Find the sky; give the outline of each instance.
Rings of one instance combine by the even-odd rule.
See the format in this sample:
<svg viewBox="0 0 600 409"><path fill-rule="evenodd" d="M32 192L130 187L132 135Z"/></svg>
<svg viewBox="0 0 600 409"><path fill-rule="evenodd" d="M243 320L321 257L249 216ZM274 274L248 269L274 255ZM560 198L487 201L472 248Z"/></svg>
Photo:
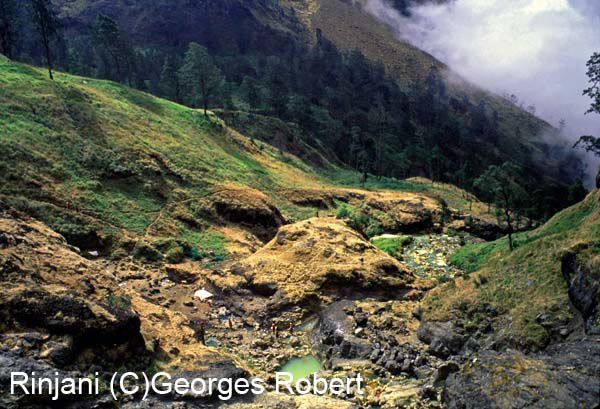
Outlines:
<svg viewBox="0 0 600 409"><path fill-rule="evenodd" d="M368 0L366 9L395 29L398 36L438 58L467 80L499 94L515 94L525 106L535 105L537 115L558 127L560 119L565 119L567 126L564 139L573 143L580 135L589 134L600 136L600 115L585 113L590 105L590 99L581 93L587 87L586 64L593 51L600 51L600 0L455 0L443 4L429 3L411 8L411 18L403 17L388 5L387 0ZM589 157L590 174L596 173L598 161Z"/></svg>

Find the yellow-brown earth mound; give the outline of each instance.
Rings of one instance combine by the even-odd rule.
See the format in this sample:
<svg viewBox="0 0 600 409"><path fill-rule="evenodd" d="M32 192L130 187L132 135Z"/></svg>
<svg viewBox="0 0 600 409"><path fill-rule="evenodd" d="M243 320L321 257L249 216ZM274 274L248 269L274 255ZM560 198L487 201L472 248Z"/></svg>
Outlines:
<svg viewBox="0 0 600 409"><path fill-rule="evenodd" d="M400 296L413 287L416 278L408 268L375 247L341 221L331 218L313 218L305 221L282 227L274 239L257 252L230 269L232 273L243 275L251 287L267 294L277 292L290 303L298 303L344 293L385 293Z"/></svg>
<svg viewBox="0 0 600 409"><path fill-rule="evenodd" d="M273 202L270 197L258 190L250 188L231 185L217 188L207 199L206 210L214 217L220 218L224 221L245 227L253 232L256 236L265 241L273 237L278 228L285 223L285 219Z"/></svg>

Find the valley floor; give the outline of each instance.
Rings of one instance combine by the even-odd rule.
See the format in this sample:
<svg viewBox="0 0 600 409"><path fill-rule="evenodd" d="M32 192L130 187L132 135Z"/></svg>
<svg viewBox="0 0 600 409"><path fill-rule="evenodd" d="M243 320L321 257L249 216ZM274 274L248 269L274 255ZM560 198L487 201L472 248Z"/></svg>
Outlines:
<svg viewBox="0 0 600 409"><path fill-rule="evenodd" d="M509 252L504 223L499 222L494 209L460 188L419 178L403 180L370 177L361 187L358 173L333 165L308 146L295 146L312 164L230 128L220 119L113 83L57 73L56 81L49 81L42 70L0 58L0 124L5 127L0 140L0 408L84 407L155 408L389 408L412 407L485 408L597 408L600 360L600 191L594 191L582 202L557 214L542 226L524 219L515 234L516 250ZM175 377L266 378L269 392L252 400L238 397L223 403L214 396L151 395L142 403L139 395L110 397L106 377L123 370L153 373L166 370ZM294 396L272 392L274 371L291 364L298 377L321 365L324 374L351 378L359 371L367 380L367 394L359 397L354 390L344 396ZM99 375L102 394L84 400L9 393L10 370L70 377ZM278 131L286 141L287 125L262 118L255 133ZM202 288L214 296L203 302L193 295Z"/></svg>

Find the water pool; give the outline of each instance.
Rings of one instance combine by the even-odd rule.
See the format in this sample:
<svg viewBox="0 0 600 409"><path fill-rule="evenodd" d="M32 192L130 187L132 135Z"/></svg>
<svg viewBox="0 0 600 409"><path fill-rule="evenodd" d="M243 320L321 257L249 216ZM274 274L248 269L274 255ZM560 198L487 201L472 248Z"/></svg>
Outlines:
<svg viewBox="0 0 600 409"><path fill-rule="evenodd" d="M293 358L284 365L279 370L279 372L287 372L291 373L294 381L305 378L323 369L322 365L315 357L311 355L306 356Z"/></svg>

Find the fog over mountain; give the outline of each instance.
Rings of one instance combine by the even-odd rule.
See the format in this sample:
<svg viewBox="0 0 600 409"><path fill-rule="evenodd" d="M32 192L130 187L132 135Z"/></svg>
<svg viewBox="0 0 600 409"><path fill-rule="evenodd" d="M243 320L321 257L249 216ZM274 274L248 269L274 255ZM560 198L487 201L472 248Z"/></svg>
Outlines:
<svg viewBox="0 0 600 409"><path fill-rule="evenodd" d="M560 119L565 119L567 123L565 134L567 140L572 143L581 134L600 135L600 116L584 114L589 107L591 101L582 95L582 90L587 88L586 63L593 51L600 51L600 2L593 0L459 0L443 4L430 3L413 7L410 18L403 16L389 5L386 0L369 0L366 7L368 11L397 30L399 36L448 64L453 70L470 81L500 94L515 94L524 106L535 105L537 115L558 127ZM592 163L591 173L597 171Z"/></svg>

